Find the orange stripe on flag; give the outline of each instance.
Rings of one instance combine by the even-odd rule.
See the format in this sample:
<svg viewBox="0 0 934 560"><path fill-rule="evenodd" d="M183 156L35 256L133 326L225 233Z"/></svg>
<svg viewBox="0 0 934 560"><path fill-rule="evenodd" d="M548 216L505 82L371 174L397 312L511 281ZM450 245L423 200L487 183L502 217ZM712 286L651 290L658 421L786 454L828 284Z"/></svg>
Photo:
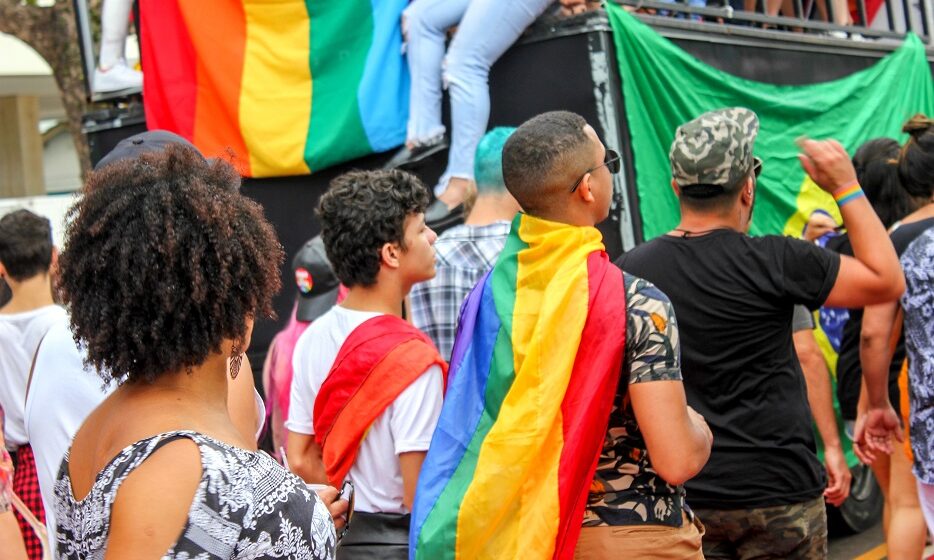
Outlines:
<svg viewBox="0 0 934 560"><path fill-rule="evenodd" d="M246 37L246 19L242 4L228 0L180 0L179 6L197 53L196 76L197 81L194 136L194 142L206 156L230 159L241 174L250 177L251 171L249 152L240 131L239 114L239 105Z"/></svg>
<svg viewBox="0 0 934 560"><path fill-rule="evenodd" d="M376 365L337 417L325 441L322 452L322 457L331 485L339 486L355 460L358 449L372 423L412 382L423 374L427 368L439 359L435 349L418 338L401 343Z"/></svg>

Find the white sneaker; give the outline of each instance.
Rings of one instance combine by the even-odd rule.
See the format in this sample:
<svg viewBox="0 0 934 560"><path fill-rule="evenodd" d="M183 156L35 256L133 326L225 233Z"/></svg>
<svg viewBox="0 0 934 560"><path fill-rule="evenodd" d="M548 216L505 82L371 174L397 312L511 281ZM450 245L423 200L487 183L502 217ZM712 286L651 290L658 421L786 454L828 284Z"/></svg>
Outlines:
<svg viewBox="0 0 934 560"><path fill-rule="evenodd" d="M848 35L846 31L838 30L827 30L822 32L822 35L838 39L847 39Z"/></svg>
<svg viewBox="0 0 934 560"><path fill-rule="evenodd" d="M113 92L128 89L141 89L143 84L143 76L142 72L129 68L125 61L122 60L107 70L103 70L99 67L95 69L92 88L94 92L99 93Z"/></svg>

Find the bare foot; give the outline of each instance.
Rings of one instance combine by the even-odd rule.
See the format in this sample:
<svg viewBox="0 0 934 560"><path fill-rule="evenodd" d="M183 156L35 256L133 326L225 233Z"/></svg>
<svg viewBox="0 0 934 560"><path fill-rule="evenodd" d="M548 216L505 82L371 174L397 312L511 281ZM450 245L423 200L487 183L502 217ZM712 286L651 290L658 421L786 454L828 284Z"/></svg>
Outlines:
<svg viewBox="0 0 934 560"><path fill-rule="evenodd" d="M476 187L473 181L468 179L453 177L449 181L445 191L436 198L446 204L449 209L452 209L465 201L476 191Z"/></svg>

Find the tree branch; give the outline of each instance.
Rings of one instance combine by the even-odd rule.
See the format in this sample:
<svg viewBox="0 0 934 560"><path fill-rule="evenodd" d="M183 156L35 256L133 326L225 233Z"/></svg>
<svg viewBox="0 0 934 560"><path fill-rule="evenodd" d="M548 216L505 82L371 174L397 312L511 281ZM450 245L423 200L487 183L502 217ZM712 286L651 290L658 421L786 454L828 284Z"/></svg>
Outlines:
<svg viewBox="0 0 934 560"><path fill-rule="evenodd" d="M14 0L0 0L0 31L15 36L32 47L44 58L51 68L65 108L68 126L73 138L81 167L82 179L90 169L89 149L86 138L82 131L82 118L87 106L83 72L75 18L71 1L59 0L52 6L44 8Z"/></svg>

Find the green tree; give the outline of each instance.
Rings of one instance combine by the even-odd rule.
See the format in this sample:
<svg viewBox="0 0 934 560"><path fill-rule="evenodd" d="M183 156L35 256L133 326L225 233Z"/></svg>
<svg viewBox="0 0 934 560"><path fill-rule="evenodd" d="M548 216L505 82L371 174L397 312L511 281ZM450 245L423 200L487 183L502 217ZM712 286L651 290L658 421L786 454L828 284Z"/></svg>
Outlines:
<svg viewBox="0 0 934 560"><path fill-rule="evenodd" d="M82 118L87 108L87 102L76 21L72 2L68 0L57 0L49 6L41 5L35 0L0 0L0 31L15 36L32 47L44 58L51 68L66 112L68 128L73 138L81 167L82 177L90 170L89 147L85 136L82 132ZM89 5L94 22L99 20L101 0L90 0Z"/></svg>

